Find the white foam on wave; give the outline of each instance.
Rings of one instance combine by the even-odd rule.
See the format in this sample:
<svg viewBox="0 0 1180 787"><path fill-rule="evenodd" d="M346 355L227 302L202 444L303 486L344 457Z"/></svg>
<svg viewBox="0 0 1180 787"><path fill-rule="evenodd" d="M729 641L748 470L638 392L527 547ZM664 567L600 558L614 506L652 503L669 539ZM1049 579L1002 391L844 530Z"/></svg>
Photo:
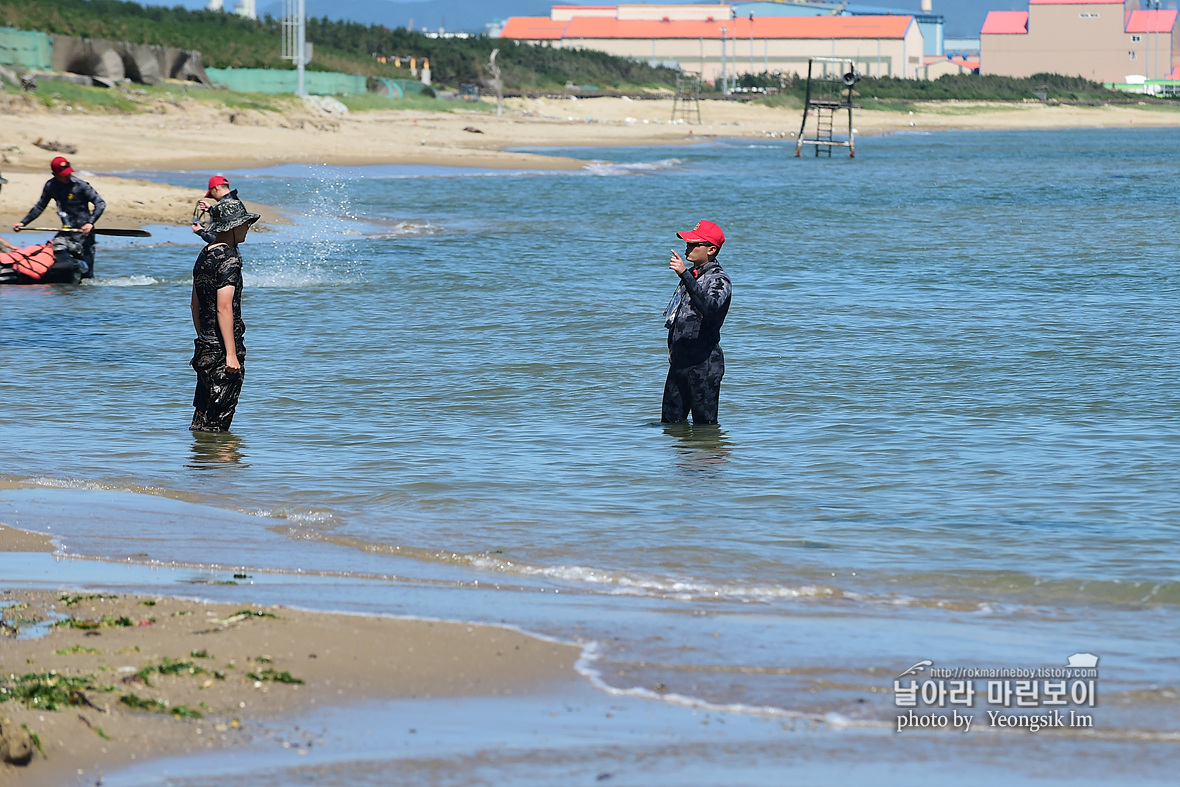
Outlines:
<svg viewBox="0 0 1180 787"><path fill-rule="evenodd" d="M154 277L143 275L126 276L109 278L98 278L90 280L91 286L122 287L151 286L161 282Z"/></svg>
<svg viewBox="0 0 1180 787"><path fill-rule="evenodd" d="M468 557L468 563L479 569L526 576L538 576L561 580L608 586L613 595L655 596L687 601L707 599L749 601L771 601L785 599L814 598L844 596L843 592L831 587L819 585L786 586L772 585L747 585L732 583L713 583L665 578L634 576L623 572L603 570L582 566L530 566L484 555Z"/></svg>
<svg viewBox="0 0 1180 787"><path fill-rule="evenodd" d="M593 162L587 165L582 172L589 175L598 176L619 176L643 174L652 174L671 170L683 164L684 160L677 158L670 158L652 162L612 163L608 162Z"/></svg>
<svg viewBox="0 0 1180 787"><path fill-rule="evenodd" d="M444 232L444 228L428 221L404 220L392 224L381 231L368 236L374 239L389 239L423 237L435 236Z"/></svg>
<svg viewBox="0 0 1180 787"><path fill-rule="evenodd" d="M841 714L830 712L821 714L793 711L774 706L757 706L740 703L716 703L696 697L674 693L662 693L642 687L620 688L607 683L595 665L601 657L601 646L596 642L582 643L582 655L575 664L575 670L589 681L596 689L613 696L635 697L658 701L699 710L730 714L752 715L806 722L811 725L823 725L830 729L855 727L862 728L891 728L891 723L871 720L855 720Z"/></svg>
<svg viewBox="0 0 1180 787"><path fill-rule="evenodd" d="M243 271L243 280L244 286L251 288L300 289L324 286L335 286L349 283L358 280L359 276L334 272L311 267L296 266L267 269L257 269L249 272Z"/></svg>

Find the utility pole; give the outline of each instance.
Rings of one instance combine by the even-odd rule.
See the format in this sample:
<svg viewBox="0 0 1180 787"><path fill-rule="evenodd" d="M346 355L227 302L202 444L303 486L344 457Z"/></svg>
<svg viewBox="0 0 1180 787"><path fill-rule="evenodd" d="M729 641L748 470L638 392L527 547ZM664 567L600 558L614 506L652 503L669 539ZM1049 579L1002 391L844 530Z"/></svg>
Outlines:
<svg viewBox="0 0 1180 787"><path fill-rule="evenodd" d="M721 64L722 94L729 95L729 91L727 69L727 42L726 38L728 31L728 27L721 26Z"/></svg>
<svg viewBox="0 0 1180 787"><path fill-rule="evenodd" d="M305 64L310 61L307 56L306 27L306 0L283 0L283 12L282 29L283 33L282 58L291 60L295 63L297 72L297 81L296 96L306 96L305 79Z"/></svg>
<svg viewBox="0 0 1180 787"><path fill-rule="evenodd" d="M749 54L749 72L751 76L754 74L754 35L753 31L754 25L754 16L752 12L749 16L750 27L749 38L750 47Z"/></svg>

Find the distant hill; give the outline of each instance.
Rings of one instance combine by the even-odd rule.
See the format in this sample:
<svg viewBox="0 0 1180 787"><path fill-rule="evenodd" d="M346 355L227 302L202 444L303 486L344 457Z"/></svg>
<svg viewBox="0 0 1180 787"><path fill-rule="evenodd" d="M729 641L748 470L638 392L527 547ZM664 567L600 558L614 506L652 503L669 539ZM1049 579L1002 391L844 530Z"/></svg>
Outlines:
<svg viewBox="0 0 1180 787"><path fill-rule="evenodd" d="M394 57L430 58L433 83L455 87L464 82L481 82L481 64L486 63L493 48L501 49L498 59L505 87L512 89L549 89L572 83L607 88L667 87L674 83L675 71L592 51L571 51L529 46L483 36L466 39L431 38L403 29L310 17L306 35L315 48L311 70L339 71L370 76L407 77L408 68L395 66ZM281 34L278 20L271 16L254 22L232 14L174 7L146 6L121 0L0 0L0 25L61 34L201 50L205 66L290 69L292 64L281 59Z"/></svg>

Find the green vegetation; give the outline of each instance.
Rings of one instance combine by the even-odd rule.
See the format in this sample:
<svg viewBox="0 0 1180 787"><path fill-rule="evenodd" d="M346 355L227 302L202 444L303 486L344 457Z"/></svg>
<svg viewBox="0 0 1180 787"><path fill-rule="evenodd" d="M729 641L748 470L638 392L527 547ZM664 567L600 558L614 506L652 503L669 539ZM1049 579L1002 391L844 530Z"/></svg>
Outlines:
<svg viewBox="0 0 1180 787"><path fill-rule="evenodd" d="M22 723L21 727L28 735L34 746L40 755L45 759L45 754L41 743L39 735L31 731L27 724Z"/></svg>
<svg viewBox="0 0 1180 787"><path fill-rule="evenodd" d="M47 673L28 673L19 676L9 675L9 681L0 685L0 698L17 701L32 709L54 711L64 707L90 704L82 694L82 690L113 691L111 687L99 687L95 682L94 676L88 675L76 677L60 676L55 670Z"/></svg>
<svg viewBox="0 0 1180 787"><path fill-rule="evenodd" d="M104 594L74 595L64 594L60 596L60 601L68 607L73 606L83 601L106 600L116 599L117 595ZM5 0L0 0L1 4Z"/></svg>
<svg viewBox="0 0 1180 787"><path fill-rule="evenodd" d="M482 82L482 66L496 47L505 88L514 89L551 89L571 82L613 88L669 87L676 80L674 71L598 52L552 49L481 36L467 39L431 39L418 32L320 18L307 20L307 39L316 47L309 70L335 71L368 76L410 78L407 58L429 59L434 84L455 87L464 82ZM279 20L269 16L256 21L226 13L140 5L119 0L0 0L0 25L66 35L200 50L206 67L291 69L293 64L281 59L281 29ZM397 57L403 58L401 67L394 63Z"/></svg>
<svg viewBox="0 0 1180 787"><path fill-rule="evenodd" d="M151 686L150 677L154 674L169 676L174 675L187 674L191 676L202 674L208 674L207 670L188 661L174 660L165 656L160 664L150 665L139 670L135 675L147 686Z"/></svg>
<svg viewBox="0 0 1180 787"><path fill-rule="evenodd" d="M262 610L240 609L236 613L225 620L226 623L253 617L258 618L265 618L278 619L276 615Z"/></svg>
<svg viewBox="0 0 1180 787"><path fill-rule="evenodd" d="M377 110L381 109L402 110L413 110L437 112L453 112L459 110L491 111L495 107L483 101L450 101L419 94L407 94L404 98L394 99L372 93L364 95L338 96L334 97L343 103L351 111Z"/></svg>
<svg viewBox="0 0 1180 787"><path fill-rule="evenodd" d="M110 628L127 627L135 627L138 623L127 616L107 616L96 620L88 620L70 617L54 623L52 627L69 628L84 630L91 630L106 627Z"/></svg>
<svg viewBox="0 0 1180 787"><path fill-rule="evenodd" d="M854 87L854 101L865 108L910 110L910 102L957 100L965 101L1018 102L1033 100L1068 103L1103 103L1122 100L1139 100L1144 97L1131 97L1080 77L1067 77L1051 74L1040 74L1025 78L972 75L944 75L933 81L880 77L863 77ZM783 105L784 98L793 98L801 108L806 92L806 78L787 77L777 74L742 75L738 82L739 87L758 87L777 88L779 92L758 100L773 105Z"/></svg>
<svg viewBox="0 0 1180 787"><path fill-rule="evenodd" d="M203 714L196 710L180 705L170 707L159 700L150 698L146 699L133 694L127 694L120 697L120 702L132 709L158 713L169 713L175 717L185 719L203 719Z"/></svg>
<svg viewBox="0 0 1180 787"><path fill-rule="evenodd" d="M62 81L41 81L38 90L31 94L33 98L48 108L85 108L89 110L101 110L125 113L130 113L138 110L138 104L119 91L74 84ZM74 604L83 597L74 597ZM66 606L73 605L67 601Z"/></svg>
<svg viewBox="0 0 1180 787"><path fill-rule="evenodd" d="M54 651L55 655L93 654L102 654L100 649L79 645L75 645L69 648L58 649Z"/></svg>
<svg viewBox="0 0 1180 787"><path fill-rule="evenodd" d="M257 672L246 673L248 678L255 681L269 681L287 684L296 684L300 685L305 684L303 680L292 676L289 672L285 671L279 672L272 668L268 668Z"/></svg>

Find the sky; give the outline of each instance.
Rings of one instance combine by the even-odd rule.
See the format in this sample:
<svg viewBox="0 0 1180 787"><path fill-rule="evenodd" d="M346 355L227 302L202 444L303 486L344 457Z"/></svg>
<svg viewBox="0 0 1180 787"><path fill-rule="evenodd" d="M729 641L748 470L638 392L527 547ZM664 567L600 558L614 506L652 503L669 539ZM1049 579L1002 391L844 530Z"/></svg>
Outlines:
<svg viewBox="0 0 1180 787"><path fill-rule="evenodd" d="M415 28L437 30L440 26L453 31L483 32L487 23L512 16L547 16L553 3L575 3L579 0L307 0L308 16L324 16L392 27L405 27L412 19ZM933 0L935 12L946 17L946 37L977 37L987 12L991 10L1027 10L1027 0ZM915 11L920 9L920 0L854 0L861 4ZM189 8L207 7L207 0L135 0L148 5L181 6ZM281 5L279 0L255 0L259 14L281 15ZM617 2L621 0L580 0L588 4L598 2ZM224 0L227 7L234 7L238 0Z"/></svg>

